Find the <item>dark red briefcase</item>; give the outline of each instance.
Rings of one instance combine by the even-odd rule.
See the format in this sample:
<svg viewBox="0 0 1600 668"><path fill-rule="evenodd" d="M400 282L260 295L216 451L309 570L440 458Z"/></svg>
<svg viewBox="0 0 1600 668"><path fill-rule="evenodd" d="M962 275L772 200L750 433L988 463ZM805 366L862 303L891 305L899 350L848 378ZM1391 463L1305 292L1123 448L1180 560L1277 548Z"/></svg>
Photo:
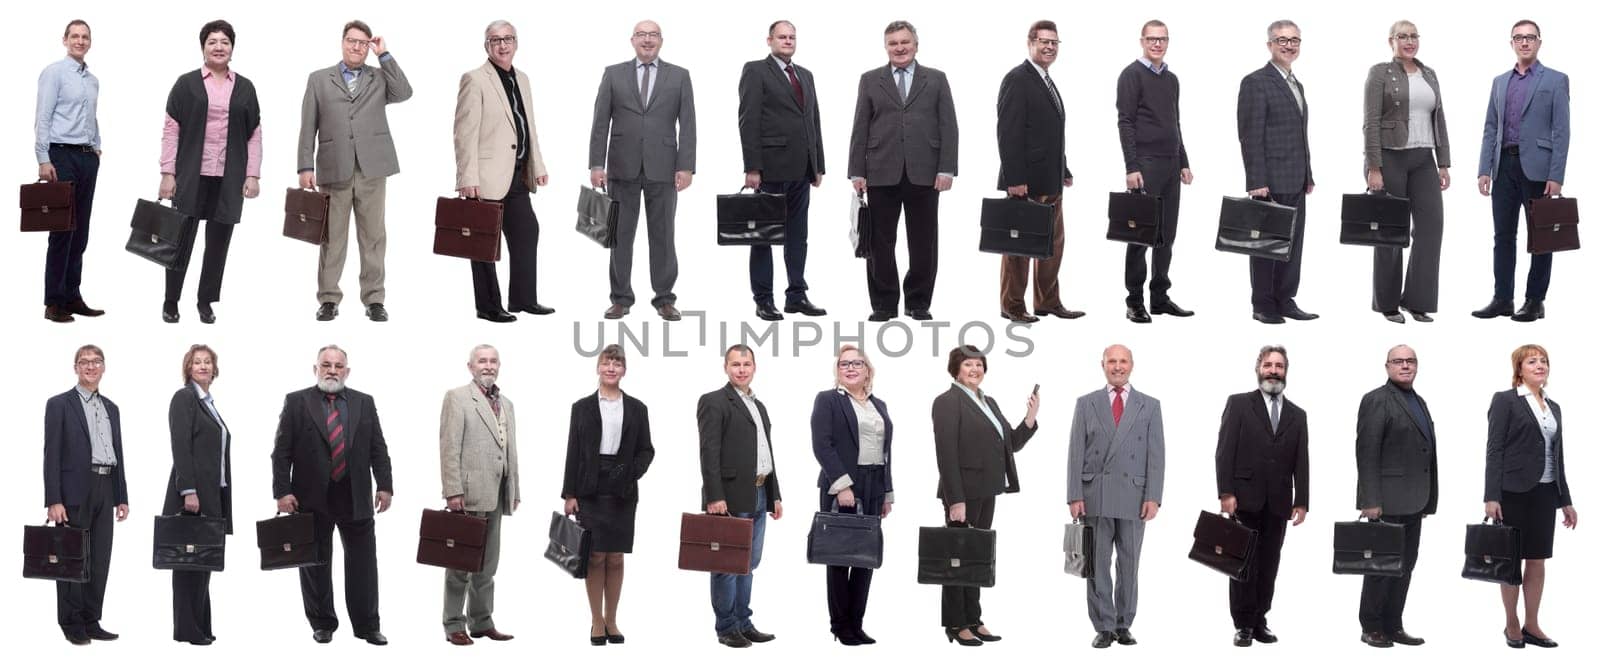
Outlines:
<svg viewBox="0 0 1600 668"><path fill-rule="evenodd" d="M73 183L66 181L40 182L25 184L20 186L21 232L36 232L73 231L75 227Z"/></svg>
<svg viewBox="0 0 1600 668"><path fill-rule="evenodd" d="M500 258L500 242L502 226L502 204L478 199L439 197L436 204L435 231L433 253L485 262L497 262Z"/></svg>
<svg viewBox="0 0 1600 668"><path fill-rule="evenodd" d="M749 575L753 538L753 520L722 515L682 513L678 569L737 575Z"/></svg>
<svg viewBox="0 0 1600 668"><path fill-rule="evenodd" d="M488 534L488 519L463 513L429 509L423 509L421 518L417 559L417 563L473 573L482 571Z"/></svg>
<svg viewBox="0 0 1600 668"><path fill-rule="evenodd" d="M89 582L90 535L87 529L58 524L54 526L25 526L23 545L24 558L23 577L80 583Z"/></svg>
<svg viewBox="0 0 1600 668"><path fill-rule="evenodd" d="M326 244L328 235L328 217L330 205L330 195L319 191L296 188L289 188L286 193L283 232L284 236L317 245Z"/></svg>
<svg viewBox="0 0 1600 668"><path fill-rule="evenodd" d="M1578 225L1579 220L1577 199L1557 196L1529 200L1527 207L1527 253L1539 254L1579 249Z"/></svg>

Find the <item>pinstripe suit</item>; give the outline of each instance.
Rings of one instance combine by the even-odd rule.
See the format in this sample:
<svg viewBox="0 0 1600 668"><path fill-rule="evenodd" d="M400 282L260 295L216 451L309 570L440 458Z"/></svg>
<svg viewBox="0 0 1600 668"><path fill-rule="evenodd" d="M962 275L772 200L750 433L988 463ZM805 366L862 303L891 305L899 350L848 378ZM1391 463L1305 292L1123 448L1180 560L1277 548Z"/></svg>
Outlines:
<svg viewBox="0 0 1600 668"><path fill-rule="evenodd" d="M1307 135L1309 102L1302 108L1286 78L1272 62L1244 77L1240 84L1237 109L1237 127L1246 176L1245 190L1268 189L1272 200L1297 209L1290 260L1286 263L1257 258L1250 259L1253 310L1259 313L1276 315L1294 307L1300 280L1300 267L1304 238L1306 210L1305 196L1313 184ZM1297 83L1300 95L1304 99L1304 87Z"/></svg>

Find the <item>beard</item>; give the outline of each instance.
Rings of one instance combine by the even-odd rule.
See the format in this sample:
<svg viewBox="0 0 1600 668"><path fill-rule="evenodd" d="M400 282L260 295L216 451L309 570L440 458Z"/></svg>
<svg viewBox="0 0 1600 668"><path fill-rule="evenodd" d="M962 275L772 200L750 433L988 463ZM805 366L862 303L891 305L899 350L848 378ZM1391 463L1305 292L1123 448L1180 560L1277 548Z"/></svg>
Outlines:
<svg viewBox="0 0 1600 668"><path fill-rule="evenodd" d="M325 393L331 394L335 394L344 390L345 386L342 379L334 378L323 378L318 381L317 385L318 389Z"/></svg>
<svg viewBox="0 0 1600 668"><path fill-rule="evenodd" d="M1269 376L1258 376L1258 385L1261 391L1269 395L1276 396L1281 394L1284 390L1286 386L1286 380L1282 377L1271 375Z"/></svg>
<svg viewBox="0 0 1600 668"><path fill-rule="evenodd" d="M476 377L476 382L485 389L494 387L497 381L498 376L497 372L487 371L479 373Z"/></svg>

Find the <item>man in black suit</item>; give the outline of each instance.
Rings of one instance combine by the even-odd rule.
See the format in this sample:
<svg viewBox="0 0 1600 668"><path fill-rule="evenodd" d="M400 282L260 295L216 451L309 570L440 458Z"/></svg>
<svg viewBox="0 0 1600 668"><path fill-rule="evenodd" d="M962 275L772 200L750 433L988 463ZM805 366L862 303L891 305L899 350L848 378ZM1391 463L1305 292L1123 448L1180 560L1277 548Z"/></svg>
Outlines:
<svg viewBox="0 0 1600 668"><path fill-rule="evenodd" d="M1029 313L1023 302L1029 278L1029 259L1010 255L1001 259L1001 316L1015 322L1036 323L1041 315L1053 315L1067 319L1079 318L1085 313L1066 309L1060 300L1058 279L1064 244L1064 228L1060 201L1064 187L1072 186L1072 175L1066 164L1064 137L1064 109L1062 97L1047 69L1056 61L1060 43L1054 21L1036 21L1028 31L1029 59L1009 72L1001 83L998 99L998 143L1001 168L997 187L1012 197L1025 197L1054 206L1054 243L1050 259L1033 260L1033 314Z"/></svg>
<svg viewBox="0 0 1600 668"><path fill-rule="evenodd" d="M331 562L333 529L338 528L344 553L346 605L355 636L375 645L388 644L380 629L374 510L380 514L389 508L393 492L391 461L372 396L345 387L349 370L346 353L336 345L320 348L314 372L317 385L288 394L281 412L272 454L273 490L279 512L312 511L316 520L319 555ZM317 643L330 643L338 622L333 595L331 565L299 568L303 605ZM377 482L376 500L371 490L374 476Z"/></svg>
<svg viewBox="0 0 1600 668"><path fill-rule="evenodd" d="M798 313L810 316L826 316L826 311L809 301L804 273L807 254L809 187L819 187L825 170L816 89L811 72L791 62L796 49L796 29L791 22L780 20L770 24L768 40L771 56L744 64L738 87L738 123L747 188L785 195L788 215L785 227L784 259L788 284L782 313L776 309L773 293L773 265L770 246L751 246L749 265L750 282L759 318L770 321L783 320L783 313Z"/></svg>
<svg viewBox="0 0 1600 668"><path fill-rule="evenodd" d="M939 193L950 189L957 170L958 129L953 100L945 73L917 62L918 38L914 26L905 21L894 21L885 28L884 44L889 60L888 66L871 69L861 75L850 145L848 172L855 192L867 194L871 228L870 255L867 259L867 281L872 310L869 321L886 321L896 317L902 291L896 260L896 232L902 207L905 211L910 268L905 277L906 314L916 320L931 320L930 308L937 271Z"/></svg>
<svg viewBox="0 0 1600 668"><path fill-rule="evenodd" d="M1238 130L1246 176L1246 189L1251 197L1266 198L1283 205L1297 208L1290 261L1282 262L1254 257L1250 258L1253 318L1267 324L1282 324L1286 319L1311 320L1319 316L1302 310L1294 300L1299 288L1306 213L1306 198L1314 188L1309 156L1307 126L1308 106L1303 88L1290 69L1300 53L1301 39L1297 24L1283 19L1269 25L1267 46L1272 58L1268 64L1241 80L1237 108Z"/></svg>
<svg viewBox="0 0 1600 668"><path fill-rule="evenodd" d="M1265 622L1271 605L1287 523L1302 524L1309 508L1309 476L1308 431L1305 411L1283 397L1288 365L1286 349L1272 344L1260 349L1256 365L1258 390L1229 396L1219 430L1215 470L1221 512L1235 516L1244 525L1258 532L1258 543L1246 578L1229 582L1229 600L1234 629L1233 645L1246 648L1256 641L1273 644L1277 639Z"/></svg>
<svg viewBox="0 0 1600 668"><path fill-rule="evenodd" d="M725 514L754 520L749 575L711 574L711 598L719 643L741 649L776 639L774 635L758 631L751 622L750 598L754 571L759 565L763 549L766 514L776 521L784 515L771 444L771 423L765 406L754 397L749 385L755 372L754 352L746 345L736 344L725 352L725 369L728 385L699 397L697 413L703 503L708 514Z"/></svg>
<svg viewBox="0 0 1600 668"><path fill-rule="evenodd" d="M1405 526L1405 544L1401 577L1365 576L1362 588L1359 615L1363 642L1374 647L1390 647L1394 644L1421 645L1425 640L1408 634L1401 623L1412 574L1418 556L1422 519L1436 510L1439 490L1435 429L1426 403L1412 388L1419 364L1416 352L1407 345L1394 346L1386 354L1387 383L1363 396L1358 409L1356 451L1358 473L1357 506L1365 517Z"/></svg>
<svg viewBox="0 0 1600 668"><path fill-rule="evenodd" d="M50 398L46 404L43 476L48 521L90 530L89 583L57 582L58 622L66 638L74 645L87 645L93 640L112 641L119 636L100 627L100 622L109 569L115 523L127 519L129 511L118 406L98 392L105 365L104 351L92 344L82 346L75 352L76 387Z"/></svg>

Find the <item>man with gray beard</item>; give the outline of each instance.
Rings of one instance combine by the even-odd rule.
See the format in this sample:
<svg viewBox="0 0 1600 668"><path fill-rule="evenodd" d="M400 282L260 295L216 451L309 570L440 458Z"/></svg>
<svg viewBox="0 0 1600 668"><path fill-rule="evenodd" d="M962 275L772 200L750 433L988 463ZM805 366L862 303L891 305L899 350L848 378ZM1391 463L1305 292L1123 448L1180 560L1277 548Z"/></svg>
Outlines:
<svg viewBox="0 0 1600 668"><path fill-rule="evenodd" d="M388 644L380 630L374 514L388 510L393 493L392 466L372 397L344 386L350 370L347 353L334 344L320 348L313 370L317 385L287 394L279 420L272 455L272 488L279 512L313 512L319 553L326 560L332 555L332 533L337 526L344 552L346 605L355 637L374 645ZM330 564L298 568L305 613L317 643L328 644L339 624L334 602ZM378 485L375 499L371 488L374 477Z"/></svg>
<svg viewBox="0 0 1600 668"><path fill-rule="evenodd" d="M1235 630L1233 645L1246 648L1254 642L1277 643L1277 638L1266 624L1266 613L1270 611L1284 536L1290 519L1296 526L1303 522L1309 508L1309 476L1308 433L1305 411L1284 397L1288 364L1286 349L1275 344L1261 347L1255 366L1259 389L1229 396L1222 416L1215 459L1215 471L1221 512L1232 516L1258 533L1258 543L1244 578L1229 581L1230 610Z"/></svg>

